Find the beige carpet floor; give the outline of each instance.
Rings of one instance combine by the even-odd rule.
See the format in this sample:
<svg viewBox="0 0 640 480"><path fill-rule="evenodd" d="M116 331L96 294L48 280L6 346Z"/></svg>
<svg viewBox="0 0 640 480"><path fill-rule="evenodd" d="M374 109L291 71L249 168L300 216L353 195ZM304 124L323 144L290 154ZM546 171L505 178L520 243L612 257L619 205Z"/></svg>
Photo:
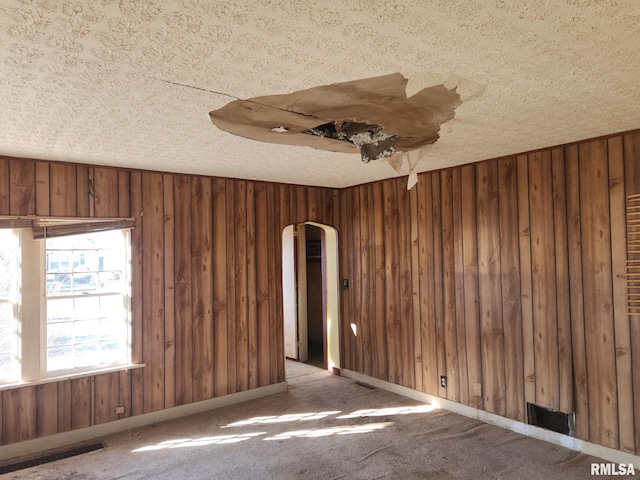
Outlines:
<svg viewBox="0 0 640 480"><path fill-rule="evenodd" d="M442 410L378 389L371 388L307 365L287 361L288 391L253 401L106 437L105 449L8 474L2 479L226 479L444 479L584 479L590 477L590 464L600 460Z"/></svg>

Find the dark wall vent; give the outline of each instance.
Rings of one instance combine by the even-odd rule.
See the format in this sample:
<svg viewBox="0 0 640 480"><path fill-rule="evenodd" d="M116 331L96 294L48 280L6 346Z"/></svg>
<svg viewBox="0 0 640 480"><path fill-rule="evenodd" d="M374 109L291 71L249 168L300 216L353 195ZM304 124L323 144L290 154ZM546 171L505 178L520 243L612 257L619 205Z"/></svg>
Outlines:
<svg viewBox="0 0 640 480"><path fill-rule="evenodd" d="M100 442L69 449L28 460L16 462L8 465L0 466L0 475L40 465L75 456L102 449L104 448L104 444Z"/></svg>
<svg viewBox="0 0 640 480"><path fill-rule="evenodd" d="M558 411L533 404L527 402L528 422L531 426L532 425L566 435L574 436L575 432L575 420L574 413L565 413Z"/></svg>

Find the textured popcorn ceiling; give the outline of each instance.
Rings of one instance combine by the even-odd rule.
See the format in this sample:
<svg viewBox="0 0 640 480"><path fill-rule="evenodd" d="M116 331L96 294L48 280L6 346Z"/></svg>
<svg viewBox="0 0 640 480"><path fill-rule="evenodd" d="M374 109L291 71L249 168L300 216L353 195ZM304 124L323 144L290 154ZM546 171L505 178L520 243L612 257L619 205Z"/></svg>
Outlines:
<svg viewBox="0 0 640 480"><path fill-rule="evenodd" d="M634 0L442 0L438 1L330 0L321 1L259 0L213 2L202 0L1 0L0 5L0 155L18 156L303 184L343 187L398 175L384 160L362 164L359 154L332 153L309 148L260 143L223 132L212 124L207 114L234 99L288 93L312 87L399 72L409 78L409 91L442 83L451 73L487 87L483 95L456 108L456 115L417 170L423 171L540 148L640 127L640 2Z"/></svg>

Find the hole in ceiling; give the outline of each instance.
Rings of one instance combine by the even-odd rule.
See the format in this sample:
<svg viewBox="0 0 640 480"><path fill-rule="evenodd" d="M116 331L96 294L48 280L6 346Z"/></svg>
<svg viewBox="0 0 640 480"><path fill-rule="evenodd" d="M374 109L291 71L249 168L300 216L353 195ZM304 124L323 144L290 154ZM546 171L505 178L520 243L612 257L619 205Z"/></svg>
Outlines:
<svg viewBox="0 0 640 480"><path fill-rule="evenodd" d="M424 88L408 97L406 91L408 80L400 72L388 75L321 86L287 94L256 97L245 100L236 100L209 114L212 122L220 129L239 136L264 142L311 147L322 150L349 153L359 153L364 162L391 157L397 152L407 152L437 142L439 135L440 125L454 118L456 109L462 102L455 86L449 88L443 84Z"/></svg>
<svg viewBox="0 0 640 480"><path fill-rule="evenodd" d="M368 163L369 161L392 156L396 152L395 143L398 140L398 136L385 133L380 126L348 121L340 122L332 121L304 131L302 133L349 142L360 149L362 161Z"/></svg>

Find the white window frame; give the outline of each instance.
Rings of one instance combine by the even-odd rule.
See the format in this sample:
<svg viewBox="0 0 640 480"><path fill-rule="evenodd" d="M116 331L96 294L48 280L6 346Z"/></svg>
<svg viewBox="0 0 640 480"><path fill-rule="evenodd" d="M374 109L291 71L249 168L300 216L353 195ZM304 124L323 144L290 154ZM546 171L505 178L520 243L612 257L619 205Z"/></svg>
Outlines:
<svg viewBox="0 0 640 480"><path fill-rule="evenodd" d="M18 360L19 376L18 385L44 382L106 371L119 370L142 366L132 364L131 283L131 235L128 229L121 230L125 236L125 271L126 291L124 301L124 312L127 329L126 356L121 362L88 366L62 370L47 371L47 349L46 240L34 240L31 228L14 229L18 238L19 264L18 271L19 293L14 310L18 323L18 334L21 340L18 345ZM15 382L0 379L0 389L15 386ZM28 286L37 286L37 288L25 288Z"/></svg>

